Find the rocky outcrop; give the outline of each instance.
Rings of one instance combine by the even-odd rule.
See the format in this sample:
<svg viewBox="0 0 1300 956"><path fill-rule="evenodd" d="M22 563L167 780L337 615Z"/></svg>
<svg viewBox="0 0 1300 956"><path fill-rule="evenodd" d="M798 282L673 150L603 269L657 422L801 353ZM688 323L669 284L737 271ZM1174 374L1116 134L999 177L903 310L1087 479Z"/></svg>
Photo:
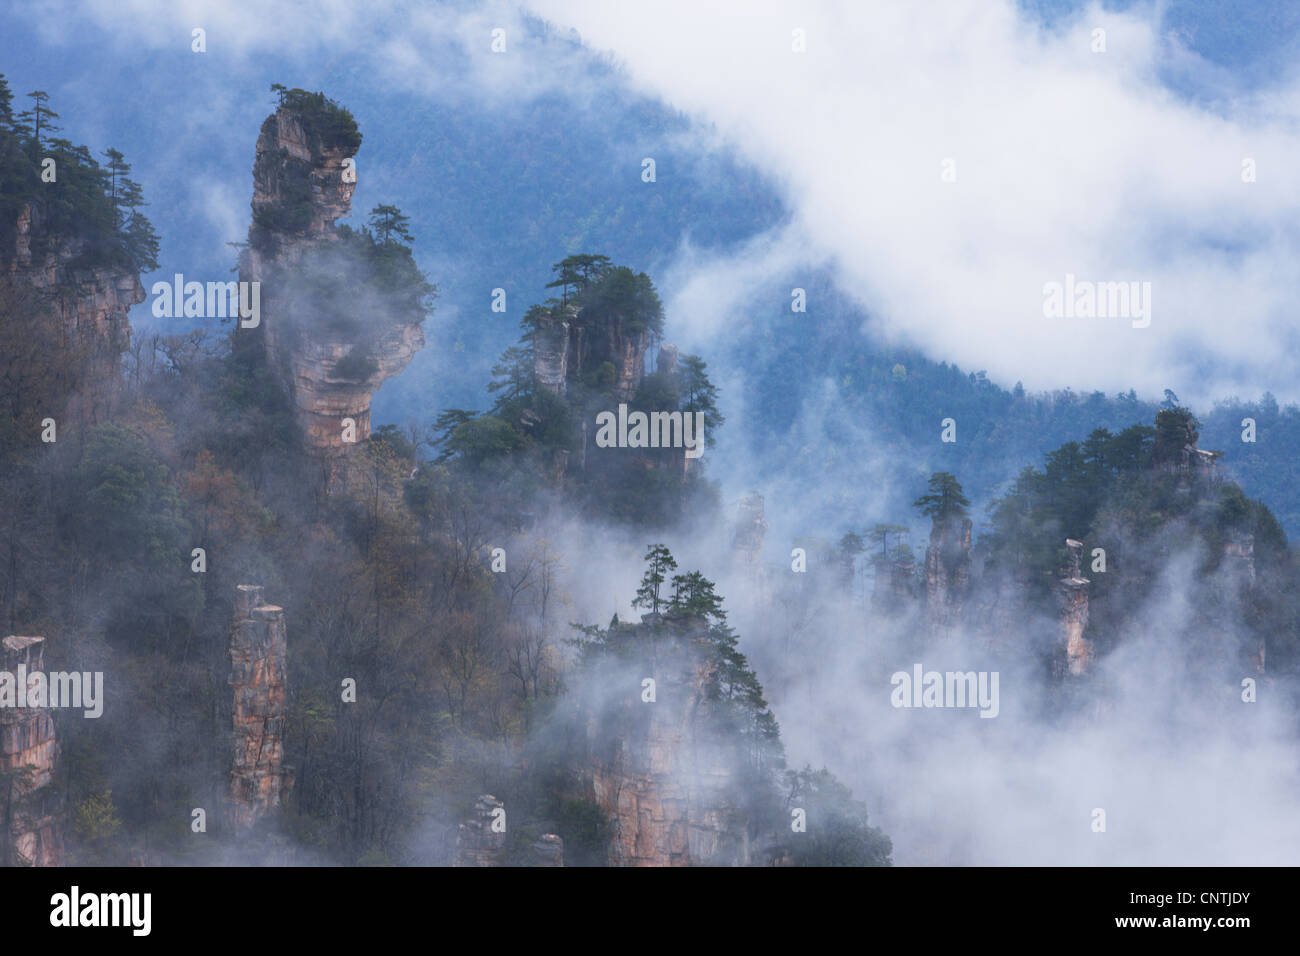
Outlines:
<svg viewBox="0 0 1300 956"><path fill-rule="evenodd" d="M77 364L69 383L75 385L78 394L60 397L77 399L72 411L78 418L83 409L92 413L113 391L111 385L120 375L121 357L130 345L131 330L128 314L132 306L144 302L147 296L138 274L122 267L85 267L86 243L74 240L37 242L43 231L40 210L29 203L20 205L16 223L12 224L13 244L8 248L0 248L0 277L31 293L40 308L22 317L24 322L41 322L50 326L44 339L57 344L60 356Z"/></svg>
<svg viewBox="0 0 1300 956"><path fill-rule="evenodd" d="M1156 436L1152 451L1152 468L1156 471L1175 475L1182 479L1217 481L1221 478L1218 467L1219 453L1197 448L1199 436L1193 418L1183 409L1162 409L1156 416Z"/></svg>
<svg viewBox="0 0 1300 956"><path fill-rule="evenodd" d="M961 625L965 599L969 586L972 521L967 517L956 517L941 519L936 516L933 520L931 533L926 553L924 577L925 582L927 631L931 637L948 637Z"/></svg>
<svg viewBox="0 0 1300 956"><path fill-rule="evenodd" d="M533 865L541 867L562 867L564 863L564 848L563 841L557 834L544 834L530 846L533 859Z"/></svg>
<svg viewBox="0 0 1300 956"><path fill-rule="evenodd" d="M490 793L478 796L469 818L458 826L453 861L453 867L492 867L510 865L507 855L507 832L504 803ZM564 867L564 846L562 838L552 833L545 833L530 844L523 859L514 861L518 865L542 867Z"/></svg>
<svg viewBox="0 0 1300 956"><path fill-rule="evenodd" d="M598 322L589 319L586 312L568 305L555 307L539 317L534 341L534 379L538 387L559 395L565 395L575 379L608 363L613 372L611 388L618 402L630 400L646 377L647 355L654 336L648 329L630 329L622 319L605 317ZM664 345L659 351L660 371L676 372L677 348Z"/></svg>
<svg viewBox="0 0 1300 956"><path fill-rule="evenodd" d="M251 826L280 805L293 783L292 771L283 765L283 727L284 723L287 643L283 609L263 603L261 586L239 585L237 591L230 647L232 669L229 680L233 695L233 756L230 774L229 819L236 829Z"/></svg>
<svg viewBox="0 0 1300 956"><path fill-rule="evenodd" d="M538 325L534 338L534 379L539 388L562 396L566 394L570 351L570 321L575 311L570 307L562 310L557 309L543 316Z"/></svg>
<svg viewBox="0 0 1300 956"><path fill-rule="evenodd" d="M603 810L613 833L607 852L610 866L748 865L755 854L741 815L737 810L737 782L731 741L710 726L710 685L716 668L690 651L688 645L664 640L658 652L655 702L645 702L637 692L624 695L607 707L590 712L587 729L588 747L584 770L587 796ZM660 620L655 615L645 615L644 623Z"/></svg>
<svg viewBox="0 0 1300 956"><path fill-rule="evenodd" d="M371 397L384 381L400 372L425 342L418 319L376 314L380 305L359 295L355 303L312 303L310 270L305 264L313 252L339 239L334 220L348 213L355 185L343 176L355 147L326 143L297 112L283 106L264 123L257 144L254 168L253 223L240 263L240 281L260 282L260 326L236 331L236 336L257 336L269 364L290 400L309 449L336 456L369 437ZM354 308L345 328L311 312L315 307Z"/></svg>
<svg viewBox="0 0 1300 956"><path fill-rule="evenodd" d="M44 706L0 707L0 866L57 866L62 864L63 811L61 802L52 785L59 752L51 710ZM0 641L0 672L17 676L20 666L25 674L43 672L44 637L10 635Z"/></svg>
<svg viewBox="0 0 1300 956"><path fill-rule="evenodd" d="M1064 666L1067 673L1074 676L1086 674L1093 655L1092 643L1084 636L1088 622L1089 608L1088 590L1090 581L1081 577L1081 560L1083 543L1072 539L1066 539L1067 561L1056 584L1059 606L1060 645L1064 654Z"/></svg>
<svg viewBox="0 0 1300 956"><path fill-rule="evenodd" d="M453 867L478 867L499 866L504 864L506 837L503 801L490 794L484 794L477 798L471 817L459 825ZM494 821L503 821L494 828Z"/></svg>

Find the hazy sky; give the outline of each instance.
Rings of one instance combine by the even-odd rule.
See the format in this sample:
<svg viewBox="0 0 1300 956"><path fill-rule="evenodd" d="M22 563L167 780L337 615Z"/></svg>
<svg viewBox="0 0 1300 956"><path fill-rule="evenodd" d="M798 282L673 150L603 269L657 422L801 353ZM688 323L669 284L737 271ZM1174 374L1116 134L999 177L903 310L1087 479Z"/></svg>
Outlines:
<svg viewBox="0 0 1300 956"><path fill-rule="evenodd" d="M711 2L606 3L599 0L532 0L524 7L624 66L635 86L685 111L779 184L792 221L731 257L708 258L685 246L660 283L685 344L698 347L743 317L758 276L790 282L825 265L868 311L877 330L1007 385L1158 392L1175 381L1184 400L1202 402L1230 393L1300 398L1293 297L1300 232L1300 90L1295 67L1300 15L1285 4L1125 4L1122 12L1064 3L958 2ZM235 76L248 57L325 60L358 56L387 89L462 100L471 110L563 89L580 103L587 93L578 55L562 56L531 37L518 4L151 2L19 3L27 27L50 47L23 56L60 56L91 32L121 46L120 55L187 47L191 28L204 26L213 59ZM1044 316L1044 285L1078 281L1150 283L1149 319ZM450 41L470 55L452 63L434 52ZM506 30L506 53L491 52L492 29ZM1242 182L1245 161L1253 161L1254 182ZM794 52L796 29L807 49Z"/></svg>
<svg viewBox="0 0 1300 956"><path fill-rule="evenodd" d="M1300 237L1300 91L1294 67L1265 86L1247 85L1183 45L1188 29L1165 28L1162 5L1109 14L1094 5L1055 21L1051 29L1007 2L901 3L703 3L611 4L590 0L535 0L543 16L578 28L585 42L620 57L637 84L710 123L782 184L795 221L755 256L700 264L676 297L677 319L720 328L745 277L824 261L889 330L941 357L1035 389L1062 385L1154 391L1175 380L1185 400L1230 392L1296 395L1295 269ZM1043 285L1071 274L1080 280L1151 282L1151 322L1144 329L1123 318L1045 318ZM792 52L795 28L805 31L806 53ZM1254 160L1255 182L1243 183L1243 160ZM943 181L946 159L957 180Z"/></svg>

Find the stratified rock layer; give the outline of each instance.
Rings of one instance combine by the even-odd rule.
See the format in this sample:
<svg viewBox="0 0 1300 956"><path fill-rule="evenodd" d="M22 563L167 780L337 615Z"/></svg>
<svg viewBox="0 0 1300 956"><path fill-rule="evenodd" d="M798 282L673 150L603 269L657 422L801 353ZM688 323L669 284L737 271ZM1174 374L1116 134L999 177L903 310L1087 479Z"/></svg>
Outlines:
<svg viewBox="0 0 1300 956"><path fill-rule="evenodd" d="M233 756L230 777L230 819L236 828L249 826L279 806L293 784L292 772L283 766L283 729L285 709L286 657L286 629L283 609L263 603L261 586L239 585L237 593L230 648L232 668L229 680L233 695Z"/></svg>
<svg viewBox="0 0 1300 956"><path fill-rule="evenodd" d="M419 322L364 314L370 306L358 299L356 320L364 325L364 342L328 329L301 313L291 298L304 288L297 283L296 269L310 250L337 241L336 219L348 213L356 182L345 182L344 173L355 149L327 146L305 128L300 116L283 106L264 123L256 147L253 201L254 223L250 230L250 244L241 257L240 280L260 282L261 324L255 329L238 329L236 335L259 334L268 362L291 401L308 447L334 456L369 437L371 429L370 407L373 394L385 380L399 373L426 342ZM297 202L309 201L310 213L301 229L266 224L267 213ZM346 374L339 374L340 361L360 355L369 362L351 362ZM306 193L298 198L290 184L306 179Z"/></svg>
<svg viewBox="0 0 1300 956"><path fill-rule="evenodd" d="M655 702L647 703L633 692L600 712L592 711L588 724L589 747L584 769L589 795L603 811L612 829L607 862L616 866L748 865L752 853L748 834L737 808L734 756L729 743L710 728L708 687L715 673L712 664L664 643Z"/></svg>
<svg viewBox="0 0 1300 956"><path fill-rule="evenodd" d="M0 249L0 270L19 287L29 288L43 305L26 320L55 325L61 352L76 356L79 362L77 394L62 396L78 402L71 410L75 417L97 414L97 407L106 401L120 375L121 357L130 344L131 329L128 317L129 308L146 300L146 292L137 274L122 268L85 268L78 265L86 251L84 241L72 240L49 243L38 253L34 239L42 231L40 210L24 202L13 225L13 247Z"/></svg>
<svg viewBox="0 0 1300 956"><path fill-rule="evenodd" d="M59 866L62 862L62 805L52 785L59 752L51 710L47 707L0 707L0 813L0 866ZM10 635L0 641L0 671L16 675L21 665L27 674L44 671L43 657L44 637Z"/></svg>
<svg viewBox="0 0 1300 956"><path fill-rule="evenodd" d="M1091 642L1084 636L1089 616L1089 590L1090 581L1081 577L1081 559L1083 543L1068 538L1065 542L1068 557L1066 566L1057 582L1059 605L1060 642L1064 653L1066 669L1070 675L1079 676L1086 673L1093 655Z"/></svg>

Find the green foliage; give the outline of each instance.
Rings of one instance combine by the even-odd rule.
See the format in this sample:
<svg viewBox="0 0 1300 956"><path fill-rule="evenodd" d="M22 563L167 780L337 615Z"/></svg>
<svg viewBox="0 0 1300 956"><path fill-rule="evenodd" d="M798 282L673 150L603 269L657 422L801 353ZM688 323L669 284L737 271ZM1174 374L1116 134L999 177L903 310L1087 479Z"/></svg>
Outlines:
<svg viewBox="0 0 1300 956"><path fill-rule="evenodd" d="M824 769L817 771L806 768L799 771L787 771L784 778L788 792L786 803L789 809L799 808L805 810L807 832L787 837L783 849L793 864L799 866L891 866L892 842L878 827L869 826L866 804L853 798L851 791Z"/></svg>
<svg viewBox="0 0 1300 956"><path fill-rule="evenodd" d="M589 284L582 286L580 294L575 297L579 307L579 317L584 324L599 325L620 321L627 332L649 331L659 336L663 331L663 308L653 284L645 272L637 273L625 266L612 266L597 272Z"/></svg>
<svg viewBox="0 0 1300 956"><path fill-rule="evenodd" d="M965 517L970 503L963 493L961 485L951 473L940 471L932 474L928 482L930 491L916 500L912 506L921 510L922 514L930 517L938 524L946 523L953 519Z"/></svg>
<svg viewBox="0 0 1300 956"><path fill-rule="evenodd" d="M643 607L655 614L659 613L661 601L661 588L667 579L667 573L677 568L677 564L664 544L651 544L643 558L647 563L647 568L632 603L633 607Z"/></svg>
<svg viewBox="0 0 1300 956"><path fill-rule="evenodd" d="M1185 446L1196 444L1199 438L1200 423L1189 410L1181 406L1173 405L1173 407L1163 408L1156 414L1155 429L1156 433L1152 454L1153 462L1159 464L1178 461ZM1166 389L1167 400L1173 394Z"/></svg>
<svg viewBox="0 0 1300 956"><path fill-rule="evenodd" d="M34 255L43 256L56 250L73 254L70 263L74 269L110 268L140 272L157 268L158 238L149 221L138 211L146 205L141 188L128 177L130 168L120 151L107 149L108 167L100 167L87 148L51 135L60 129L50 121L58 116L48 107L48 94L38 90L28 94L35 101L32 109L13 117L11 92L0 74L0 248L10 248L15 220L24 204L33 207L31 242ZM43 160L54 160L54 181L42 182Z"/></svg>
<svg viewBox="0 0 1300 956"><path fill-rule="evenodd" d="M647 275L611 263L605 255L574 255L553 266L558 278L550 285L563 288L567 303L553 300L530 307L522 318L520 342L502 352L488 388L496 398L486 416L495 420L461 436L475 441L452 441L455 434L475 414L453 409L434 421L432 445L441 449L438 461L452 461L465 449L475 450L474 466L510 447L516 494L536 493L542 484L561 483L564 490L586 510L649 529L671 524L682 513L689 496L702 503L717 492L703 480L701 467L684 468L681 453L674 449L647 449L638 454L596 447L591 427L597 414L625 401L633 411L703 413L706 444L713 445L724 419L717 407L717 388L710 382L706 364L699 356L683 355L671 373L662 369L644 376L630 398L614 389L627 348L650 347L645 337L662 331L662 307ZM537 385L536 350L539 334L556 335L562 321L569 324L568 359L564 393ZM512 446L499 424L505 422L516 432ZM585 444L580 433L584 422L589 426ZM642 336L643 346L628 339L630 335Z"/></svg>
<svg viewBox="0 0 1300 956"><path fill-rule="evenodd" d="M289 110L297 115L307 131L317 137L326 148L343 150L350 155L355 154L362 142L362 136L352 114L333 100L326 97L323 92L311 92L298 88L290 89L281 84L272 84L271 89L278 96L278 106Z"/></svg>
<svg viewBox="0 0 1300 956"><path fill-rule="evenodd" d="M612 265L611 260L604 255L580 254L567 257L552 267L557 276L553 281L547 284L546 288L562 288L562 301L567 302L571 288L576 292L582 292L595 280L600 278Z"/></svg>
<svg viewBox="0 0 1300 956"><path fill-rule="evenodd" d="M711 447L716 443L716 432L726 421L717 407L718 390L710 381L707 372L707 363L697 355L685 354L679 360L678 388L682 396L681 407L684 412L704 412L706 428L706 444Z"/></svg>
<svg viewBox="0 0 1300 956"><path fill-rule="evenodd" d="M311 225L314 215L313 196L310 177L312 167L307 161L294 157L285 157L277 183L278 194L274 202L260 206L254 210L253 220L255 228L250 239L258 249L274 253L277 234L301 235L305 233Z"/></svg>
<svg viewBox="0 0 1300 956"><path fill-rule="evenodd" d="M509 423L501 419L485 415L466 422L456 427L451 433L446 443L446 451L462 458L471 465L480 465L486 460L508 454L521 446L521 439Z"/></svg>
<svg viewBox="0 0 1300 956"><path fill-rule="evenodd" d="M396 459L407 461L414 459L415 455L415 448L411 443L401 432L397 426L390 424L386 424L372 431L369 440L371 444L383 446L389 450Z"/></svg>
<svg viewBox="0 0 1300 956"><path fill-rule="evenodd" d="M77 490L66 523L74 538L89 552L114 561L131 563L138 567L162 567L178 564L188 526L180 514L180 502L166 465L135 430L110 423L92 429L81 462L72 476Z"/></svg>
<svg viewBox="0 0 1300 956"><path fill-rule="evenodd" d="M409 231L409 217L405 216L396 206L380 204L372 209L369 221L370 227L380 243L385 245L394 242L413 243L413 238Z"/></svg>
<svg viewBox="0 0 1300 956"><path fill-rule="evenodd" d="M564 842L565 866L603 866L606 861L606 849L613 834L607 816L595 802L576 798L557 798L551 806L551 815L556 823L556 831Z"/></svg>

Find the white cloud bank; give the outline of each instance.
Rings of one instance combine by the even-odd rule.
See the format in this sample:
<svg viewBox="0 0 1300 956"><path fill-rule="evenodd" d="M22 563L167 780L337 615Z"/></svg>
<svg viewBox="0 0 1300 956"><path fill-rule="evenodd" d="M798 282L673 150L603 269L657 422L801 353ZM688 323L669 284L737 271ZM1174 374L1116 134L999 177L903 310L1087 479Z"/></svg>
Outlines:
<svg viewBox="0 0 1300 956"><path fill-rule="evenodd" d="M1218 104L1218 113L1182 101L1161 84L1156 71L1169 48L1156 19L1089 9L1061 33L1047 32L1007 2L785 3L778 2L614 4L592 0L534 0L531 8L558 25L575 27L590 46L620 57L636 85L707 121L782 186L795 222L768 246L778 268L797 247L809 267L827 262L885 330L945 359L1032 387L1137 388L1152 392L1171 385L1186 399L1269 390L1299 398L1294 323L1297 255L1300 245L1300 86L1279 87L1253 99ZM1043 286L1070 273L1082 280L1152 282L1151 324L1141 329L1125 318L1044 318ZM681 276L678 308L709 332L720 325L718 314L765 264L748 258L701 264L698 276ZM794 29L805 30L807 52L791 52ZM1245 158L1255 160L1257 182L1241 181ZM941 178L944 159L955 160L956 183ZM1093 53L1095 28L1105 30L1105 53Z"/></svg>

